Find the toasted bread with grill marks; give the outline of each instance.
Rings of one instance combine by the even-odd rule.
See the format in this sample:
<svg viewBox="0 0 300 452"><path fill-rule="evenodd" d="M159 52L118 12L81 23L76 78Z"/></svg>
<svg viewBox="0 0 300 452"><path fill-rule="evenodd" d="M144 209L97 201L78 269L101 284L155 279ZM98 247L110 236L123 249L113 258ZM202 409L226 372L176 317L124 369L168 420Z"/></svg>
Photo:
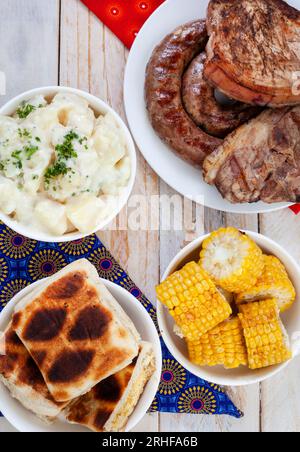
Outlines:
<svg viewBox="0 0 300 452"><path fill-rule="evenodd" d="M210 37L207 47L207 59L204 71L205 78L213 85L228 96L242 102L256 105L277 107L295 105L300 102L300 12L281 0L211 0L208 9L207 23L208 33Z"/></svg>
<svg viewBox="0 0 300 452"><path fill-rule="evenodd" d="M138 358L126 368L116 374L101 382L88 393L77 400L67 408L67 418L69 422L84 425L96 432L118 432L123 431L129 418L136 406L146 385L156 368L152 345L146 342L142 342L140 352Z"/></svg>
<svg viewBox="0 0 300 452"><path fill-rule="evenodd" d="M67 402L86 393L99 382L129 365L138 354L139 349L140 337L133 324L113 297L102 283L94 266L84 259L73 263L46 281L43 285L27 296L17 305L13 319L13 325L19 337L37 364L54 399L59 402Z"/></svg>
<svg viewBox="0 0 300 452"><path fill-rule="evenodd" d="M54 400L49 391L37 366L25 347L18 337L10 324L5 333L3 343L3 349L0 355L0 380L10 391L12 396L18 400L24 407L32 412L45 421L52 422L65 407L66 403L59 403Z"/></svg>

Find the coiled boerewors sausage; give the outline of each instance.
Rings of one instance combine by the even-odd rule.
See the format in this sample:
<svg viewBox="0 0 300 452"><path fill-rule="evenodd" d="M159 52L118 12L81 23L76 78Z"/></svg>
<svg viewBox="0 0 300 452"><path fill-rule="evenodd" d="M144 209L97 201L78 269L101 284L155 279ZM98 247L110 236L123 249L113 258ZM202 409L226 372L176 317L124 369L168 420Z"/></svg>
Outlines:
<svg viewBox="0 0 300 452"><path fill-rule="evenodd" d="M167 143L184 159L192 164L201 166L205 157L220 145L222 141L207 134L198 127L184 109L181 92L182 86L182 78L185 70L195 56L204 50L208 39L205 20L198 20L177 28L172 34L168 35L154 51L147 67L145 91L147 107L153 127L160 137Z"/></svg>
<svg viewBox="0 0 300 452"><path fill-rule="evenodd" d="M258 107L255 107L235 101L226 105L218 102L215 96L215 89L203 78L204 65L206 58L206 53L202 52L201 54L195 57L186 71L183 78L182 92L185 109L197 125L204 129L207 133L214 136L223 138L241 125L259 114L262 110Z"/></svg>

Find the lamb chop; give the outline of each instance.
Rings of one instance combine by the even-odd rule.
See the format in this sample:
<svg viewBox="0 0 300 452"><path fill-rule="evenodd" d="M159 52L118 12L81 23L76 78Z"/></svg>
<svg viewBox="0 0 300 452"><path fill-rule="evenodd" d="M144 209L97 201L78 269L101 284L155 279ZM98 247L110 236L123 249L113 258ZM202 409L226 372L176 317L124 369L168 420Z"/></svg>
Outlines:
<svg viewBox="0 0 300 452"><path fill-rule="evenodd" d="M260 200L267 203L284 202L300 202L300 106L286 107L279 109L267 109L256 118L244 125L228 136L220 147L207 157L204 163L204 176L207 183L216 185L223 197L232 203L256 202Z"/></svg>
<svg viewBox="0 0 300 452"><path fill-rule="evenodd" d="M205 78L213 85L229 97L248 104L276 107L295 105L300 103L300 12L281 0L211 0L208 9L207 27L210 38L207 48L208 56L204 71Z"/></svg>

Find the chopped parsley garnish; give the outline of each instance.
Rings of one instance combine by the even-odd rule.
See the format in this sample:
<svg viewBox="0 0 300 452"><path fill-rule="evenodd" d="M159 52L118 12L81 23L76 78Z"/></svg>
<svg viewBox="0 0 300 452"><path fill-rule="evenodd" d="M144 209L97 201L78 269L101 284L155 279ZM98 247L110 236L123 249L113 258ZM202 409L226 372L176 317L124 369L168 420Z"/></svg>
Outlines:
<svg viewBox="0 0 300 452"><path fill-rule="evenodd" d="M68 167L66 161L71 158L77 158L78 155L73 146L73 140L79 140L79 137L77 133L71 130L64 138L63 143L56 146L55 149L57 154L57 158L56 162L47 169L44 176L45 180L46 189L49 188L50 180L57 177L66 175L70 172L75 175L75 171ZM72 176L69 174L69 178Z"/></svg>
<svg viewBox="0 0 300 452"><path fill-rule="evenodd" d="M22 151L20 150L16 151L14 151L11 155L11 157L16 161L13 163L17 168L22 169L23 167L22 161L20 156L21 156Z"/></svg>
<svg viewBox="0 0 300 452"><path fill-rule="evenodd" d="M88 146L87 143L88 139L85 135L85 137L80 137L82 138L78 139L79 144L82 145L84 144L84 148L87 150L88 150Z"/></svg>
<svg viewBox="0 0 300 452"><path fill-rule="evenodd" d="M79 138L78 134L75 133L77 132L71 131L64 137L64 141L63 143L56 146L55 149L57 153L58 157L59 160L64 159L66 160L72 158L77 158L78 156L73 146L73 140L78 140Z"/></svg>
<svg viewBox="0 0 300 452"><path fill-rule="evenodd" d="M71 169L67 167L66 163L61 161L58 161L55 163L47 169L44 176L45 180L46 186L49 186L50 180L57 177L62 175L66 175L70 170Z"/></svg>
<svg viewBox="0 0 300 452"><path fill-rule="evenodd" d="M29 146L25 146L24 149L24 150L27 160L30 160L31 158L39 149L37 146L32 146L33 145Z"/></svg>
<svg viewBox="0 0 300 452"><path fill-rule="evenodd" d="M32 137L32 136L29 130L27 129L23 129L19 128L18 131L19 137L22 139L31 139Z"/></svg>
<svg viewBox="0 0 300 452"><path fill-rule="evenodd" d="M82 145L84 141L85 142L88 140L87 137L83 137L78 140L81 146Z"/></svg>
<svg viewBox="0 0 300 452"><path fill-rule="evenodd" d="M0 171L4 171L5 170L5 166L3 162L0 162Z"/></svg>
<svg viewBox="0 0 300 452"><path fill-rule="evenodd" d="M30 104L26 104L24 101L19 107L16 112L17 114L20 119L24 119L28 117L35 109L36 111L36 107Z"/></svg>
<svg viewBox="0 0 300 452"><path fill-rule="evenodd" d="M24 146L21 150L16 150L11 154L11 158L14 160L13 163L18 169L22 169L23 167L22 156L24 159L24 153L27 160L30 160L32 157L39 149L37 146L30 145L26 145L28 146Z"/></svg>
<svg viewBox="0 0 300 452"><path fill-rule="evenodd" d="M37 142L41 142L41 139L39 137L35 137L35 139Z"/></svg>
<svg viewBox="0 0 300 452"><path fill-rule="evenodd" d="M39 176L37 175L33 175L32 178L33 180L37 180Z"/></svg>
<svg viewBox="0 0 300 452"><path fill-rule="evenodd" d="M9 139L5 139L2 143L1 141L1 146L7 147L9 143Z"/></svg>

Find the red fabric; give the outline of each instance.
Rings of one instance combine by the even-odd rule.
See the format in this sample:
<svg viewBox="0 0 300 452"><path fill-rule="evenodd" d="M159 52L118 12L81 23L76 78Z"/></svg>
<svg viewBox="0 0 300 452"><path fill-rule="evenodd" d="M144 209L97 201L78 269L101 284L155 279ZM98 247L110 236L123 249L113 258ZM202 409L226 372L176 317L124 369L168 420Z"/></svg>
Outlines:
<svg viewBox="0 0 300 452"><path fill-rule="evenodd" d="M293 206L289 208L297 215L300 213L300 204L296 204Z"/></svg>
<svg viewBox="0 0 300 452"><path fill-rule="evenodd" d="M137 34L147 19L165 0L81 0L85 5L94 12L103 23L111 29L129 49L132 45Z"/></svg>
<svg viewBox="0 0 300 452"><path fill-rule="evenodd" d="M137 34L148 18L165 0L81 0L90 10L94 12L99 19L108 27L112 30L115 35L129 48L131 47ZM290 208L296 214L300 214L300 204L296 204Z"/></svg>

